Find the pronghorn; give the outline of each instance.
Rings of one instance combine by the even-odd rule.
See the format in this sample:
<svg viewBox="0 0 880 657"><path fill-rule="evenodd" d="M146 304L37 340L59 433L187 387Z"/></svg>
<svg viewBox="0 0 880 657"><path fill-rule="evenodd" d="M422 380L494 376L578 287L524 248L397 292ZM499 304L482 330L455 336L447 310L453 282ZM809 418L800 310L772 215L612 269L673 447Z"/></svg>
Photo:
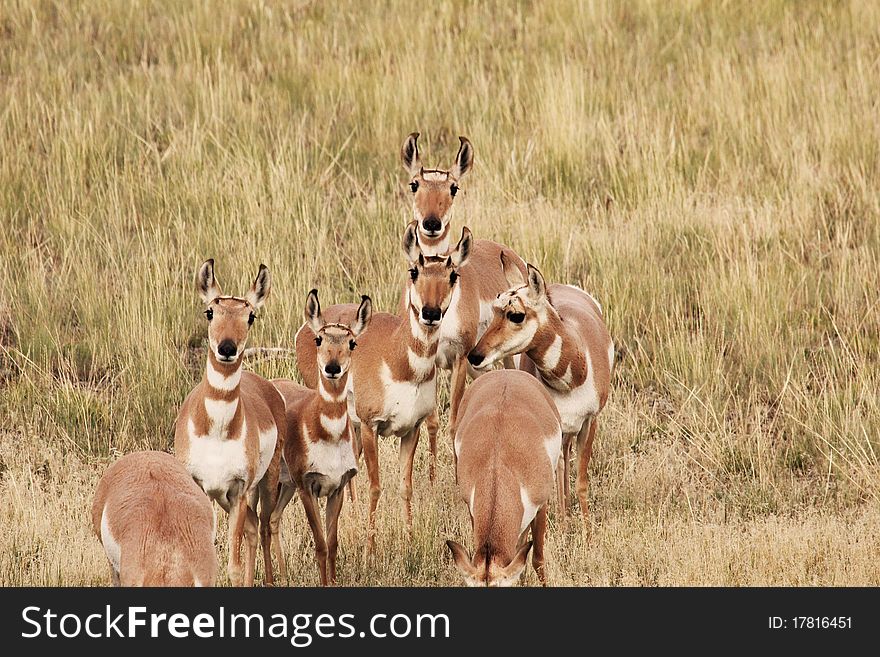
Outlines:
<svg viewBox="0 0 880 657"><path fill-rule="evenodd" d="M523 353L529 358L522 358L520 367L534 372L545 385L560 414L563 432L562 471L557 479L560 508L564 519L569 493L569 452L572 440L577 437L577 494L585 522L588 515L588 467L597 426L597 416L606 403L614 357L614 346L603 320L601 308L594 298L579 288L569 285L553 284L548 287L538 269L528 264L527 282L516 267L504 266L511 288L499 296L494 305L494 318L481 339L468 356L470 365L484 370L503 357Z"/></svg>
<svg viewBox="0 0 880 657"><path fill-rule="evenodd" d="M380 491L377 436L396 436L400 438L400 493L405 519L411 527L412 472L420 425L436 409L436 353L442 320L457 287L458 271L468 260L472 239L470 231L465 227L457 247L445 256L426 256L421 253L417 233L410 226L404 234L403 245L410 267L406 282L406 307L397 315L374 312L369 330L360 336L352 361L353 412L360 421L364 456L370 481L370 500L368 550L372 547L376 512Z"/></svg>
<svg viewBox="0 0 880 657"><path fill-rule="evenodd" d="M111 567L113 584L117 586L214 586L218 567L214 544L214 518L211 502L178 460L165 452L145 451L132 453L122 457L110 466L99 481L92 506L92 526L102 544Z"/></svg>
<svg viewBox="0 0 880 657"><path fill-rule="evenodd" d="M315 336L314 342L317 347L316 367L317 385L313 390L286 379L272 381L285 399L287 419L287 434L284 447L284 456L288 477L282 476L282 491L272 519L277 521L294 492L298 490L315 542L316 558L322 585L335 584L338 522L344 499L344 487L358 471L353 446L353 434L348 412L348 379L352 353L357 345L356 340L371 321L371 302L368 296L364 296L351 324L327 323L321 313L317 290L312 290L307 297L305 317ZM317 498L328 497L325 513L326 541L320 522Z"/></svg>
<svg viewBox="0 0 880 657"><path fill-rule="evenodd" d="M492 303L508 286L501 265L502 256L510 263L515 263L525 274L525 264L519 256L508 247L489 240L480 239L473 242L468 264L460 268L461 278L441 327L436 364L443 369L452 370L450 389L450 425L454 427L468 372L466 357L492 319ZM453 167L449 170L423 169L418 147L419 133L411 133L401 149L401 157L404 168L410 176L410 187L413 198L413 223L417 229L419 243L425 255L445 255L449 248L450 222L454 200L461 181L473 165L473 147L465 137L459 137L460 145ZM477 372L470 370L471 376L477 376ZM507 365L512 367L512 360Z"/></svg>
<svg viewBox="0 0 880 657"><path fill-rule="evenodd" d="M500 370L483 375L468 389L462 401L454 442L456 457L456 477L460 493L470 512L476 550L471 560L461 545L451 540L447 542L456 566L469 586L510 586L518 579L525 566L529 550L534 546L532 563L541 583L546 586L544 567L544 539L547 523L547 507L554 494L554 476L560 456L562 433L559 413L543 385L528 373L514 370ZM532 541L524 541L531 527Z"/></svg>
<svg viewBox="0 0 880 657"><path fill-rule="evenodd" d="M229 549L228 572L233 585L253 585L258 525L256 511L258 494L260 505L259 531L262 541L267 585L274 582L270 549L276 558L282 578L286 580L286 567L283 557L277 523L270 523L270 517L277 501L282 448L286 427L284 400L272 383L252 373L242 371L242 356L250 327L270 291L269 270L262 264L247 297L223 296L215 277L213 260L207 260L199 269L196 280L197 289L206 306L209 346L205 376L185 400L177 416L175 431L175 452L201 488L229 514ZM241 544L246 537L246 564L242 575Z"/></svg>

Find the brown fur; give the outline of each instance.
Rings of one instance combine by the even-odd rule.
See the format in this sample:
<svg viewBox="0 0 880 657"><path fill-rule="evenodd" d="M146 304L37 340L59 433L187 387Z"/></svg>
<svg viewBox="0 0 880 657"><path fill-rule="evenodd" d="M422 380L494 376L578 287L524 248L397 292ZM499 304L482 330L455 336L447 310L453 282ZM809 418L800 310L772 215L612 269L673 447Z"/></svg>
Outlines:
<svg viewBox="0 0 880 657"><path fill-rule="evenodd" d="M460 493L471 513L476 550L472 559L461 561L466 555L460 545L449 542L457 564L471 584L490 585L515 576L520 565L524 565L528 549L523 552L525 535L521 530L524 509L520 490L525 489L529 499L539 509L530 524L535 550L532 563L542 582L546 583L543 568L543 547L547 505L554 493L554 472L557 464L549 458L544 441L555 436L557 455L561 440L561 429L558 411L544 387L528 374L514 370L492 371L477 379L465 394L455 435L456 475ZM469 504L473 493L473 508Z"/></svg>
<svg viewBox="0 0 880 657"><path fill-rule="evenodd" d="M120 548L119 573L111 567L114 582L125 586L214 586L218 567L214 544L214 519L210 500L196 484L180 462L171 455L161 452L147 451L132 453L122 457L108 468L98 483L91 511L93 531L102 542L101 521L105 512L110 533Z"/></svg>

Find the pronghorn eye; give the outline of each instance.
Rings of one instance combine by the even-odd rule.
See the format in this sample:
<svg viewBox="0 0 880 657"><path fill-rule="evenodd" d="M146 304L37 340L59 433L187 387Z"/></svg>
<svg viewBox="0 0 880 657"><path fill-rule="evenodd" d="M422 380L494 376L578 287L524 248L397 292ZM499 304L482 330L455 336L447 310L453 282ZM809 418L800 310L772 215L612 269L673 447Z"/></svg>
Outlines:
<svg viewBox="0 0 880 657"><path fill-rule="evenodd" d="M414 281L417 279L418 275L418 269L414 267L409 270L410 275L412 280Z"/></svg>
<svg viewBox="0 0 880 657"><path fill-rule="evenodd" d="M525 314L518 312L508 312L507 317L510 321L514 323L519 324L523 322L525 318Z"/></svg>
<svg viewBox="0 0 880 657"><path fill-rule="evenodd" d="M412 181L410 184L411 191L414 193L418 191L419 185L418 181Z"/></svg>
<svg viewBox="0 0 880 657"><path fill-rule="evenodd" d="M213 319L213 309L209 308L205 311L205 314L209 322Z"/></svg>
<svg viewBox="0 0 880 657"><path fill-rule="evenodd" d="M450 285L454 285L459 277L459 275L456 271L452 271L450 274Z"/></svg>
<svg viewBox="0 0 880 657"><path fill-rule="evenodd" d="M248 324L251 325L252 325L256 317L255 313L251 312L248 319Z"/></svg>
<svg viewBox="0 0 880 657"><path fill-rule="evenodd" d="M450 188L450 193L452 197L455 197L459 189L457 185L453 184L452 184Z"/></svg>
<svg viewBox="0 0 880 657"><path fill-rule="evenodd" d="M350 350L354 350L357 345L356 341L352 339L352 340L349 341L349 344Z"/></svg>
<svg viewBox="0 0 880 657"><path fill-rule="evenodd" d="M322 337L320 336L316 336L315 338L315 342L317 346L320 346L322 342Z"/></svg>

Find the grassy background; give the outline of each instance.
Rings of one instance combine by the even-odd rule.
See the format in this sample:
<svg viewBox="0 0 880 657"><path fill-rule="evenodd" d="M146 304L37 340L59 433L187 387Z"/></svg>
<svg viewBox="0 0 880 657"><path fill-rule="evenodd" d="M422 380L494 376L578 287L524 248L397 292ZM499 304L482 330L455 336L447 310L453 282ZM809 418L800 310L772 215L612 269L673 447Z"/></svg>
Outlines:
<svg viewBox="0 0 880 657"><path fill-rule="evenodd" d="M109 460L136 448L169 449L177 406L202 374L205 326L191 281L198 263L213 256L227 293L242 293L264 261L274 276L274 292L252 334L251 345L291 346L307 290L317 285L326 304L369 293L382 309L393 308L403 267L397 244L410 207L397 150L408 132L420 130L425 165L449 166L462 133L475 145L476 166L457 201L454 223L510 245L553 280L581 284L602 300L619 355L611 399L601 419L592 471L593 532L572 525L564 536L551 521L547 568L554 584L879 584L878 442L880 181L880 38L880 6L863 2L493 2L369 3L8 0L0 6L0 487L0 584L96 584L110 581L103 555L86 522L93 487ZM403 533L397 515L394 443L382 445L384 492L377 561L362 561L365 509L346 506L341 543L341 584L458 584L440 537L469 540L467 514L452 485L451 449L444 430L440 483L430 488L420 447L412 540ZM284 530L295 584L316 582L301 506L290 506ZM264 376L293 375L293 361L253 363Z"/></svg>

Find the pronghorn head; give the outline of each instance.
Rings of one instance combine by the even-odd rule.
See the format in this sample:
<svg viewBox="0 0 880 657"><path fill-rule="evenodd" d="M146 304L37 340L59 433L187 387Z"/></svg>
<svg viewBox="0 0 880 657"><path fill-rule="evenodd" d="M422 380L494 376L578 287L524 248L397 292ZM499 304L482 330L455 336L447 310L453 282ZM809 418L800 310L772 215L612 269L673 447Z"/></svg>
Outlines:
<svg viewBox="0 0 880 657"><path fill-rule="evenodd" d="M368 327L372 313L371 298L363 294L361 303L357 311L356 320L351 326L339 323L326 323L322 317L317 289L309 291L304 314L306 321L314 333L317 347L317 359L319 374L326 379L335 380L343 376L349 369L352 351L356 348L356 338Z"/></svg>
<svg viewBox="0 0 880 657"><path fill-rule="evenodd" d="M465 137L459 137L460 147L453 166L450 170L425 169L422 165L419 155L418 142L419 133L412 133L407 138L401 150L402 163L410 178L409 185L413 195L413 217L422 236L431 240L443 238L447 234L454 197L458 191L460 182L473 165L473 147Z"/></svg>
<svg viewBox="0 0 880 657"><path fill-rule="evenodd" d="M463 228L461 238L455 248L445 255L439 256L425 256L420 247L416 222L412 221L407 227L401 244L410 266L406 294L409 310L415 320L426 330L436 329L449 306L459 277L458 269L467 261L471 250L472 236L468 228Z"/></svg>
<svg viewBox="0 0 880 657"><path fill-rule="evenodd" d="M214 272L214 259L209 259L202 264L196 275L196 285L199 295L206 305L205 314L208 321L208 336L211 353L219 363L228 364L237 362L244 350L249 330L255 319L257 310L262 306L270 291L271 281L268 268L262 264L251 288L245 297L223 296Z"/></svg>
<svg viewBox="0 0 880 657"><path fill-rule="evenodd" d="M484 334L468 355L468 362L477 369L487 369L506 356L524 352L528 350L539 328L546 320L549 303L544 278L538 269L531 264L527 265L528 280L524 280L520 271L513 263L506 262L502 254L502 266L511 289L499 294L493 304L493 317Z"/></svg>
<svg viewBox="0 0 880 657"><path fill-rule="evenodd" d="M529 552L532 546L531 540L519 548L511 560L507 564L502 564L497 561L497 555L490 554L485 548L478 550L473 559L468 556L464 547L454 541L447 539L447 545L451 552L455 566L464 577L466 585L472 587L488 586L493 587L506 587L513 586L517 581L525 568Z"/></svg>

